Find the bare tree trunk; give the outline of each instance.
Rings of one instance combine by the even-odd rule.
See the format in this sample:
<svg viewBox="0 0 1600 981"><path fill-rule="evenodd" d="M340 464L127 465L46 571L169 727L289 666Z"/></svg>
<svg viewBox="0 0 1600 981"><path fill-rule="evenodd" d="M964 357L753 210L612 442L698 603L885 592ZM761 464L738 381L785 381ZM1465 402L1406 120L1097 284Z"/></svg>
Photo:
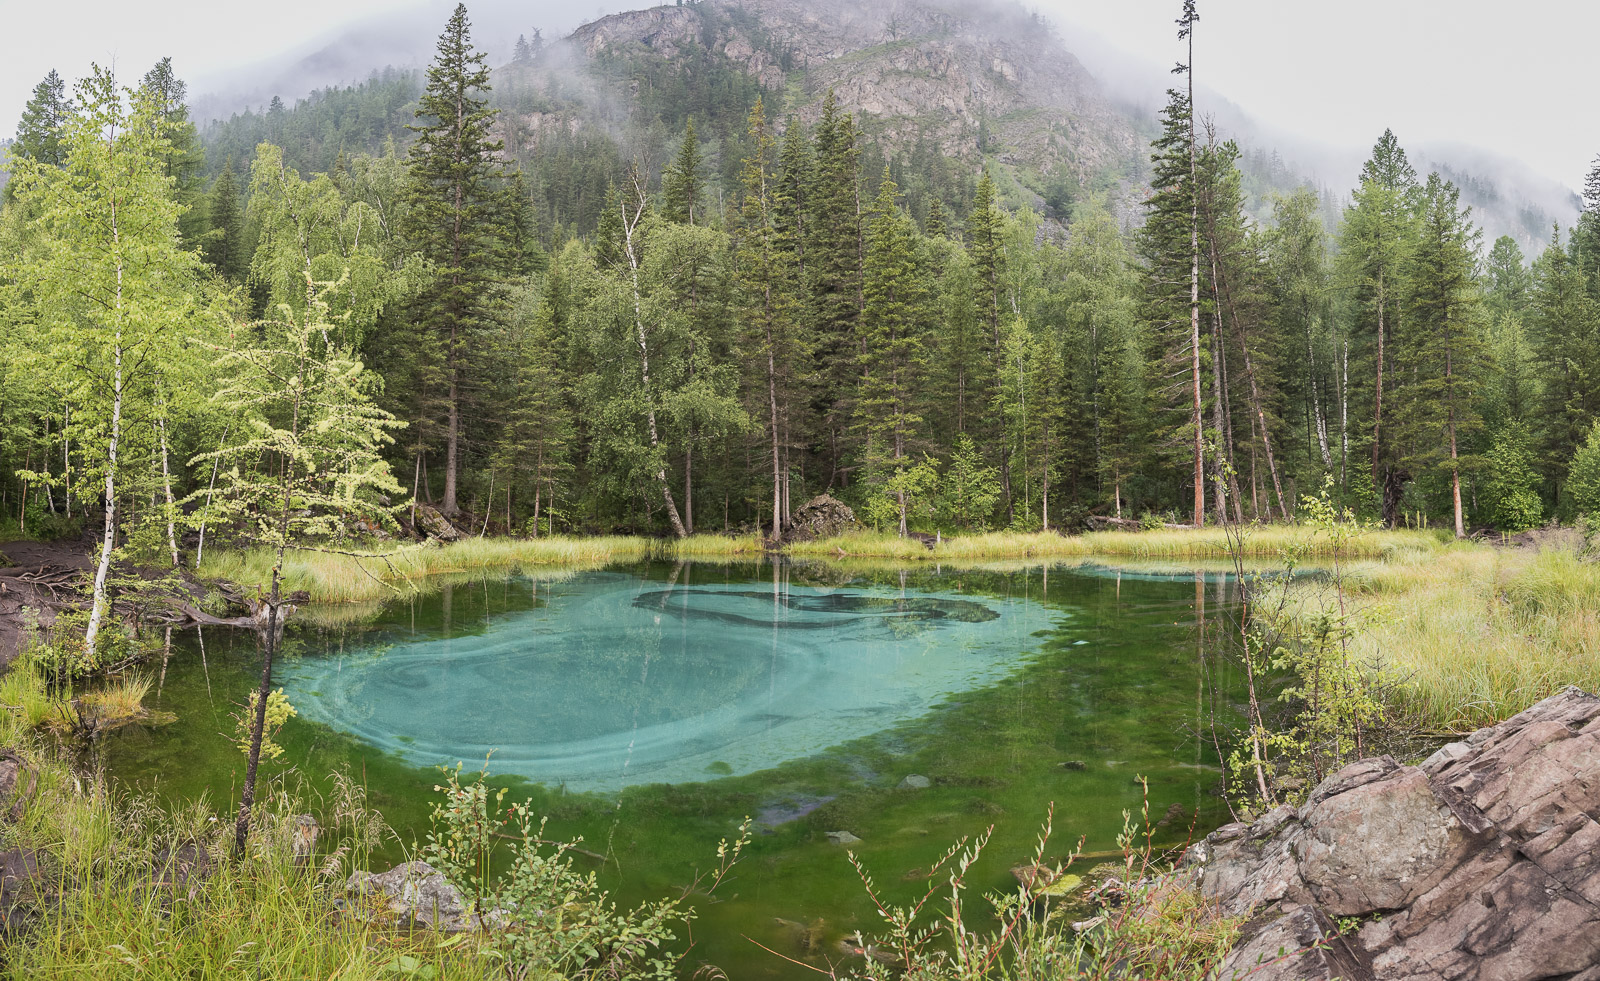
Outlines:
<svg viewBox="0 0 1600 981"><path fill-rule="evenodd" d="M685 528L689 535L694 535L693 500L693 447L692 435L685 451L684 476L684 504L683 519Z"/></svg>
<svg viewBox="0 0 1600 981"><path fill-rule="evenodd" d="M640 264L635 244L635 234L646 207L647 199L641 177L635 172L633 182L637 205L630 219L627 208L623 206L624 247L630 266L636 339L641 361L641 391L647 414L648 432L651 448L660 452L660 445L655 406L651 389L648 342L644 325L639 277ZM679 538L685 538L688 534L681 519L667 477L664 461L657 469L655 476L674 532Z"/></svg>
<svg viewBox="0 0 1600 981"><path fill-rule="evenodd" d="M166 509L166 529L173 568L178 569L181 564L175 532L175 520L176 506L172 488L169 459L169 449L165 401L158 386L158 397L159 407L157 425L161 454L161 462Z"/></svg>
<svg viewBox="0 0 1600 981"><path fill-rule="evenodd" d="M455 345L457 336L452 326L450 350L447 356L449 377L449 401L446 446L446 463L444 491L439 509L442 514L453 517L459 513L457 498L457 482L459 439L459 387L457 374Z"/></svg>
<svg viewBox="0 0 1600 981"><path fill-rule="evenodd" d="M1193 525L1203 528L1205 513L1203 423L1201 386L1199 308L1198 182L1193 75L1193 41L1191 28L1187 33L1189 59L1185 66L1188 85L1189 141L1188 150L1191 175L1191 255L1190 300L1190 340L1192 395L1191 423L1193 430L1193 482L1194 488Z"/></svg>
<svg viewBox="0 0 1600 981"><path fill-rule="evenodd" d="M194 568L198 570L202 560L205 537L209 519L209 509L213 498L215 483L220 462L220 456L213 459L213 470L209 480L206 501L206 506L199 531L199 536L194 564ZM221 443L224 447L227 442L227 436L231 429L231 424L225 428Z"/></svg>
<svg viewBox="0 0 1600 981"><path fill-rule="evenodd" d="M1385 351L1385 325L1384 321L1385 307L1383 291L1383 277L1380 272L1379 283L1378 324L1377 329L1378 343L1375 392L1375 410L1373 432L1372 473L1375 485L1384 496L1384 519L1386 523L1393 525L1393 516L1389 512L1386 482L1383 477L1380 465L1382 400L1383 396Z"/></svg>
<svg viewBox="0 0 1600 981"><path fill-rule="evenodd" d="M115 476L117 471L124 391L123 364L123 351L120 325L114 341L113 407L105 479L105 522L101 548L94 579L92 604L85 636L86 650L94 652L107 605L106 584L114 548L117 516ZM122 267L119 261L117 272L117 301L120 308ZM115 236L115 212L113 208L113 228Z"/></svg>
<svg viewBox="0 0 1600 981"><path fill-rule="evenodd" d="M72 515L72 491L70 475L70 404L64 405L62 434L63 438L63 462L64 504L66 517L70 519Z"/></svg>

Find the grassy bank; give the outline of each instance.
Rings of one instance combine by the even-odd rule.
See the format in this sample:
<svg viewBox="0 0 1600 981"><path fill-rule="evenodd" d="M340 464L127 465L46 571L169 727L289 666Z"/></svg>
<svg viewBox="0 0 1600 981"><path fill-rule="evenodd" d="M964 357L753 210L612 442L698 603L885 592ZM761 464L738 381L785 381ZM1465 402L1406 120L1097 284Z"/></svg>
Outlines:
<svg viewBox="0 0 1600 981"><path fill-rule="evenodd" d="M1600 692L1600 564L1583 561L1570 550L1506 550L1462 543L1431 552L1401 554L1384 561L1356 561L1347 570L1356 606L1366 608L1374 620L1355 637L1354 650L1365 659L1380 659L1403 683L1390 697L1405 714L1427 728L1461 733L1505 718L1570 685ZM1316 605L1335 602L1327 583L1306 583L1301 587Z"/></svg>
<svg viewBox="0 0 1600 981"><path fill-rule="evenodd" d="M518 572L555 568L580 569L648 558L717 559L755 558L765 554L759 536L697 535L680 541L662 541L636 537L467 538L449 545L405 545L366 557L298 551L287 556L284 571L285 592L306 591L315 603L371 603L419 588L428 578L483 571ZM1002 532L946 538L930 549L918 541L870 531L788 546L783 551L792 557L835 560L858 558L958 563L1004 560L1123 558L1147 560L1227 559L1226 543L1221 531L1160 530L1147 532L1108 532L1074 536ZM273 556L265 550L239 552L212 551L200 569L202 576L245 584L269 582ZM1421 532L1374 532L1354 538L1344 554L1350 558L1385 558L1430 552L1438 547L1437 537ZM1313 540L1307 531L1293 527L1271 527L1250 532L1246 539L1246 555L1257 558L1276 558L1291 544ZM1313 546L1312 557L1331 557L1326 551Z"/></svg>
<svg viewBox="0 0 1600 981"><path fill-rule="evenodd" d="M866 532L788 546L787 554L821 558L840 557L880 557L919 561L959 562L965 560L1038 558L1224 559L1229 558L1227 538L1220 529L1162 529L1136 532L1099 532L1070 536L1048 533L999 532L944 538L931 549L917 541L886 534ZM1276 559L1292 547L1300 547L1308 559L1325 559L1335 557L1328 539L1299 526L1269 526L1247 530L1244 541L1245 557ZM1371 531L1351 538L1339 553L1344 558L1384 558L1429 554L1441 547L1440 538L1432 533L1409 531Z"/></svg>

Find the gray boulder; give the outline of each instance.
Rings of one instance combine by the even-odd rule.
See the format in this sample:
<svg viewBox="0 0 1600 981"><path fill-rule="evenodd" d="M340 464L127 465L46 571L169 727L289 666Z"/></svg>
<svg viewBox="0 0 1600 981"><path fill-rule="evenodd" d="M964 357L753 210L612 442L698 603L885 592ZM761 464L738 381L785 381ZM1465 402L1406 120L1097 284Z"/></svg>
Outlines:
<svg viewBox="0 0 1600 981"><path fill-rule="evenodd" d="M416 529L428 537L444 542L454 542L461 538L462 534L440 511L429 505L419 503L414 506L415 523Z"/></svg>
<svg viewBox="0 0 1600 981"><path fill-rule="evenodd" d="M475 918L469 914L469 904L457 889L427 863L413 860L380 874L356 872L347 880L346 891L360 900L360 907L374 918L397 927L425 927L447 932L462 932L476 927Z"/></svg>
<svg viewBox="0 0 1600 981"><path fill-rule="evenodd" d="M1192 848L1185 860L1200 892L1227 913L1253 917L1242 942L1224 964L1219 977L1246 976L1259 981L1372 977L1402 981L1531 981L1552 977L1600 979L1600 729L1600 699L1572 687L1506 721L1441 749L1420 766L1403 766L1388 757L1355 763L1328 777L1299 808L1280 807L1248 825L1226 825ZM1257 959L1278 944L1291 954L1329 934L1332 919L1357 920L1360 928L1339 941L1348 957Z"/></svg>
<svg viewBox="0 0 1600 981"><path fill-rule="evenodd" d="M859 525L852 509L848 506L827 494L822 494L808 501L791 514L790 522L782 537L784 544L829 538L856 529Z"/></svg>

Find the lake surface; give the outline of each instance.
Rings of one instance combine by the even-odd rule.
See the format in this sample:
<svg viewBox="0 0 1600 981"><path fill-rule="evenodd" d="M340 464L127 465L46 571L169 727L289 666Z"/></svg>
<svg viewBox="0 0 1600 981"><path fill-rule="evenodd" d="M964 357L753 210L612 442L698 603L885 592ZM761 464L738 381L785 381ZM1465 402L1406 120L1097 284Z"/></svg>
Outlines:
<svg viewBox="0 0 1600 981"><path fill-rule="evenodd" d="M713 863L716 843L749 814L758 820L750 855L697 923L690 965L709 960L736 977L800 977L804 972L756 948L745 936L800 959L839 958L837 939L878 921L831 830L860 836L856 849L893 900L917 888L916 874L960 837L996 827L974 885L981 891L1010 885L1009 868L1028 857L1049 803L1055 802L1056 857L1084 838L1087 851L1113 848L1126 811L1142 807L1146 776L1157 843L1178 843L1226 820L1208 728L1215 710L1227 714L1234 678L1213 650L1230 596L1222 576L1039 566L993 571L917 569L858 572L803 564L646 563L570 574L474 579L392 605L361 626L294 630L275 676L300 714L283 729L284 760L262 770L315 795L337 768L357 779L402 838L384 857L396 859L425 832L439 765L481 766L552 818L551 830L607 857L595 867L625 901L676 891ZM233 714L258 676L259 660L249 634L213 630L176 636L151 700L180 719L171 727L123 730L102 747L106 768L127 785L175 799L206 796L221 810L235 800L244 760L230 740ZM911 775L927 777L926 789L902 786Z"/></svg>

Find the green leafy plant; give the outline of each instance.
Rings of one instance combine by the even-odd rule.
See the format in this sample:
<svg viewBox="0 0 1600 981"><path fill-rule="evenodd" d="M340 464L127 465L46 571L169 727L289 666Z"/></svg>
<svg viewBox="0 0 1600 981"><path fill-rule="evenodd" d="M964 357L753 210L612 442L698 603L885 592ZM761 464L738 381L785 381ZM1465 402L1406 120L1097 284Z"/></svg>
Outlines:
<svg viewBox="0 0 1600 981"><path fill-rule="evenodd" d="M545 836L547 818L535 818L528 802L506 803L506 788L492 790L479 773L477 779L463 782L458 764L435 789L445 796L433 809L433 826L424 848L424 858L463 891L489 951L508 979L543 977L671 980L681 958L669 946L678 939L677 928L695 918L687 899L692 892L711 893L727 877L750 838L751 822L747 817L734 838L719 842L715 869L699 877L678 897L647 902L633 909L621 909L598 882L597 875L574 867L580 841L552 841Z"/></svg>

